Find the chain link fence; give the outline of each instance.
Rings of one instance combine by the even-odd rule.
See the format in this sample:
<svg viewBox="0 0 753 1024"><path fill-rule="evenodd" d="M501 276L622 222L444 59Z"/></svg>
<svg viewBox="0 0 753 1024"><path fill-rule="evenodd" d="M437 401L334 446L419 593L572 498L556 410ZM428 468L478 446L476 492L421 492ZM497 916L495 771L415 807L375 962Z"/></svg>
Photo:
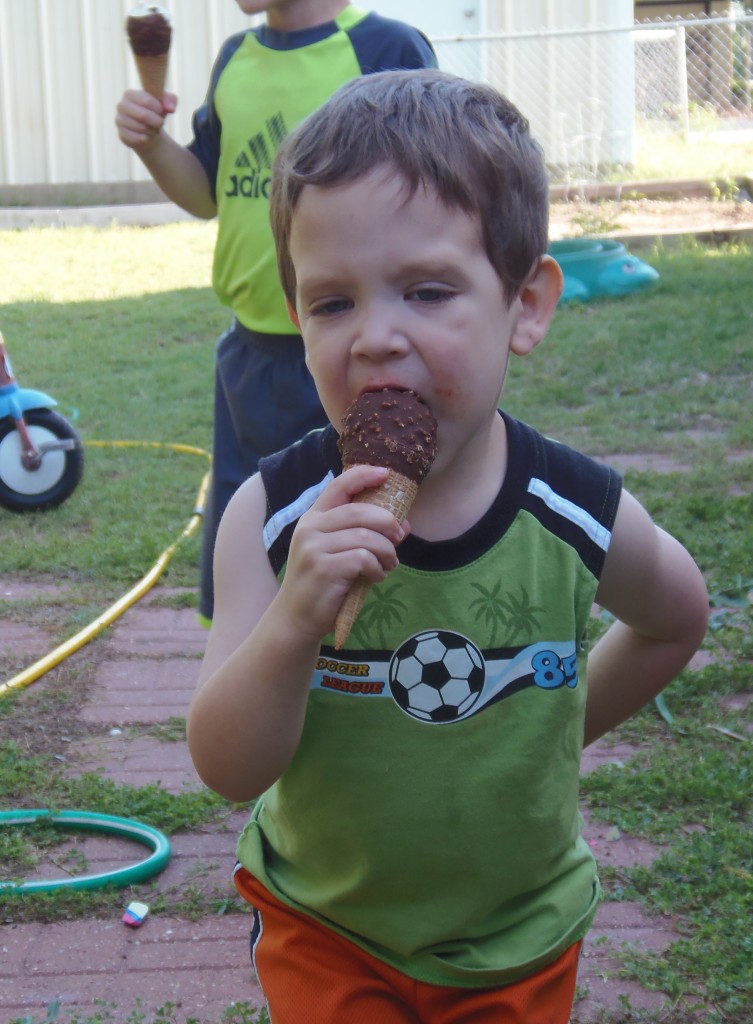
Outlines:
<svg viewBox="0 0 753 1024"><path fill-rule="evenodd" d="M741 172L753 173L753 14L734 17L689 18L657 21L620 28L586 28L433 39L441 68L470 78L489 82L509 97L528 116L534 133L544 147L553 182L567 184L647 177L695 177L739 163Z"/></svg>

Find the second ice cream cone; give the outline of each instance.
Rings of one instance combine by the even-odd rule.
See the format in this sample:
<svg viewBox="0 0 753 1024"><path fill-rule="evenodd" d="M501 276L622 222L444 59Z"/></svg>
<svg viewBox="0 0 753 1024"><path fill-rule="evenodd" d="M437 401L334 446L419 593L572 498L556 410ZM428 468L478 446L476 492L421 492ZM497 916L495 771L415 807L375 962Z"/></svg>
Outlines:
<svg viewBox="0 0 753 1024"><path fill-rule="evenodd" d="M128 15L125 24L126 33L135 61L143 89L161 101L164 92L167 73L168 59L172 37L172 27L167 9L157 3L140 2Z"/></svg>
<svg viewBox="0 0 753 1024"><path fill-rule="evenodd" d="M143 55L134 57L140 81L144 90L159 100L161 100L164 93L168 67L168 53L151 56Z"/></svg>
<svg viewBox="0 0 753 1024"><path fill-rule="evenodd" d="M407 515L418 491L418 483L401 473L391 470L383 485L364 491L355 501L370 503L389 510L401 525ZM345 597L338 612L335 625L335 648L339 650L345 645L351 629L361 610L370 587L371 582L360 576L354 582Z"/></svg>

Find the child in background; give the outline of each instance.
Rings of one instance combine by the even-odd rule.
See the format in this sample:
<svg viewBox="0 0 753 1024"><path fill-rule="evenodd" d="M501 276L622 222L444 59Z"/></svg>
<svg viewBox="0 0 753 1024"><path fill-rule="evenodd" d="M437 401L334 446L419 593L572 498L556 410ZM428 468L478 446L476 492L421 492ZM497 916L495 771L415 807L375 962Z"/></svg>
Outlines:
<svg viewBox="0 0 753 1024"><path fill-rule="evenodd" d="M177 97L166 92L161 103L142 90L127 91L118 106L116 119L120 140L136 152L158 185L175 203L199 218L219 217L212 282L218 296L235 314L231 325L217 342L212 476L204 514L199 613L207 621L213 616L213 551L218 524L229 499L241 482L256 471L259 457L276 452L327 421L304 361L303 343L291 324L277 274L268 203L272 158L283 136L346 81L360 75L397 68L435 67L436 59L428 40L417 30L401 22L361 11L344 0L235 0L248 15L266 12L266 24L234 35L224 43L213 67L206 103L193 114L194 140L184 148L163 131L165 116L175 110Z"/></svg>
<svg viewBox="0 0 753 1024"><path fill-rule="evenodd" d="M548 186L542 154L520 112L495 91L433 70L374 75L351 82L293 132L277 153L271 207L281 278L306 346L307 361L331 424L267 460L230 502L217 539L217 608L189 718L188 738L194 763L206 784L232 801L258 800L237 847L236 886L255 909L252 943L255 966L275 1024L510 1024L567 1024L574 996L578 954L600 899L596 863L580 832L578 789L581 749L646 705L686 665L705 634L708 604L703 577L686 549L654 523L613 470L543 435L498 408L510 356L530 354L546 333L563 285L558 264L547 254ZM343 471L336 440L344 412L360 393L385 387L415 390L438 420L438 453L403 527L383 508L352 500L385 480L387 469L364 465ZM341 600L359 575L373 583L346 646L335 652L332 631ZM589 652L587 633L594 600L617 619ZM442 690L441 673L451 677L456 696ZM425 697L442 695L441 715Z"/></svg>

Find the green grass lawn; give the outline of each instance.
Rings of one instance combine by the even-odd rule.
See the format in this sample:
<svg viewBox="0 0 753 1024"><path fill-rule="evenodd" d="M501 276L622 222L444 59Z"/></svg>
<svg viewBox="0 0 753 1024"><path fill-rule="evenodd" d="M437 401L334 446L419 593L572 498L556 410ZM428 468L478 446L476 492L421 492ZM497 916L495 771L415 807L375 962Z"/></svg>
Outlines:
<svg viewBox="0 0 753 1024"><path fill-rule="evenodd" d="M54 566L59 575L74 578L108 595L140 576L180 531L192 511L208 459L175 451L170 445L189 445L205 451L211 447L214 340L229 321L229 312L219 305L209 284L214 224L185 223L160 228L44 229L0 233L0 260L6 272L0 322L19 383L51 393L86 442L109 442L85 448L85 479L67 502L50 514L15 516L0 511L4 525L3 566L6 572L37 573ZM178 549L170 569L172 583L183 586L196 584L197 537ZM119 446L122 441L150 442L146 445Z"/></svg>
<svg viewBox="0 0 753 1024"><path fill-rule="evenodd" d="M670 472L627 471L627 485L666 528L678 536L697 558L709 585L713 617L705 646L714 660L703 671L687 671L666 690L666 716L652 705L620 730L616 738L640 741L643 753L623 768L603 768L584 781L584 799L594 815L627 833L661 842L667 849L651 868L605 873L607 898L640 900L650 913L672 913L682 938L663 956L631 957L629 968L646 985L706 1002L702 1020L711 1024L750 1024L753 999L753 562L753 317L750 300L753 250L743 245L713 249L690 244L642 254L662 275L650 292L558 310L549 337L530 357L512 362L504 402L509 411L545 432L597 456L660 455ZM0 618L42 623L63 641L144 574L162 550L179 534L191 513L206 461L168 448L88 446L88 442L129 440L210 447L214 340L230 318L209 289L213 226L192 223L148 229L59 229L0 232L0 258L4 280L0 322L20 383L53 393L86 443L84 480L68 501L51 513L15 515L0 509L0 576L63 577L76 597L63 601L0 602ZM0 806L18 806L31 796L47 805L80 798L112 814L137 807L141 816L184 829L223 811L213 798L169 797L152 790L138 793L93 780L64 781L44 750L20 759L15 740L5 740L4 723L19 728L45 704L33 687L0 699ZM95 914L103 897L94 894L74 900L9 901L3 919L24 920ZM196 586L198 538L180 544L164 578L171 586ZM691 1021L688 1010L654 1016L625 1008L605 1023ZM63 706L78 682L63 672L56 698ZM0 648L0 682L20 666ZM19 858L0 836L0 861ZM217 912L199 900L193 912Z"/></svg>

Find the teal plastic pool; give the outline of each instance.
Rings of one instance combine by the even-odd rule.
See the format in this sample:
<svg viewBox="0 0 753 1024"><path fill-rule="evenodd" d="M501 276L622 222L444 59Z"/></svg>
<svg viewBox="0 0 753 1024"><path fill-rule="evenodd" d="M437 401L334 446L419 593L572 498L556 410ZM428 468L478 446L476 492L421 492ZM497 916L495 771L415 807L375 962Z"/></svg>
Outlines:
<svg viewBox="0 0 753 1024"><path fill-rule="evenodd" d="M629 253L623 242L612 239L578 238L550 242L549 251L561 267L564 277L564 288L560 303L564 304L577 301L587 301L600 296L619 297L645 288L658 281L659 273L643 260Z"/></svg>

